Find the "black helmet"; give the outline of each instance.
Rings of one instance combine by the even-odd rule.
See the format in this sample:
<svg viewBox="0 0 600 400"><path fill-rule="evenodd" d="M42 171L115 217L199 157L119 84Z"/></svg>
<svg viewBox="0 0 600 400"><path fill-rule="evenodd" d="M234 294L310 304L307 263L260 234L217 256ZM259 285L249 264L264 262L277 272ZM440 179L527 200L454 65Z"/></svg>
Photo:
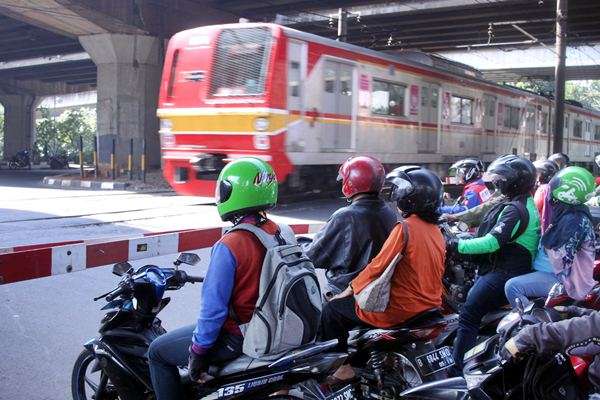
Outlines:
<svg viewBox="0 0 600 400"><path fill-rule="evenodd" d="M538 175L538 179L539 183L544 184L548 183L557 172L558 172L559 168L557 164L553 161L549 160L538 160L533 163L536 169Z"/></svg>
<svg viewBox="0 0 600 400"><path fill-rule="evenodd" d="M407 166L397 168L390 172L386 177L386 181L385 186L389 188L389 200L397 202L398 207L402 212L405 217L416 214L427 222L436 223L439 217L438 210L442 203L443 192L441 180L435 173L427 169L417 166Z"/></svg>
<svg viewBox="0 0 600 400"><path fill-rule="evenodd" d="M491 182L499 189L501 193L511 198L525 194L530 193L535 185L536 177L536 168L530 160L514 155L510 154L501 156L491 163L487 170L483 175L484 181Z"/></svg>
<svg viewBox="0 0 600 400"><path fill-rule="evenodd" d="M552 161L556 163L560 169L567 167L570 162L570 158L566 154L561 152L562 153L555 153L548 157L548 160Z"/></svg>
<svg viewBox="0 0 600 400"><path fill-rule="evenodd" d="M485 169L483 164L480 160L473 158L468 158L457 161L450 168L450 173L454 172L454 176L461 182L468 183L472 181L480 178Z"/></svg>

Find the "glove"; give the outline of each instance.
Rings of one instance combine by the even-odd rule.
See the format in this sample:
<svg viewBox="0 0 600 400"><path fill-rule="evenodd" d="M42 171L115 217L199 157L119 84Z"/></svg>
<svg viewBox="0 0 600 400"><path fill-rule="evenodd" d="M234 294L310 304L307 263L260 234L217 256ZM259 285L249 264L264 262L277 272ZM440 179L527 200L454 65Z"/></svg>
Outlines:
<svg viewBox="0 0 600 400"><path fill-rule="evenodd" d="M500 354L499 354L501 359L506 362L510 361L514 358L515 358L519 355L519 351L516 345L515 339L513 338L512 338L506 342L504 346L500 349Z"/></svg>
<svg viewBox="0 0 600 400"><path fill-rule="evenodd" d="M559 313L561 319L568 319L578 317L586 316L591 314L595 311L593 310L575 306L557 306L553 308Z"/></svg>
<svg viewBox="0 0 600 400"><path fill-rule="evenodd" d="M189 375L192 381L200 383L206 382L210 377L207 373L209 367L208 356L207 354L197 354L190 346L189 352L188 367Z"/></svg>
<svg viewBox="0 0 600 400"><path fill-rule="evenodd" d="M459 240L455 238L450 238L446 243L446 257L456 257L460 255L459 251L458 250L458 246Z"/></svg>

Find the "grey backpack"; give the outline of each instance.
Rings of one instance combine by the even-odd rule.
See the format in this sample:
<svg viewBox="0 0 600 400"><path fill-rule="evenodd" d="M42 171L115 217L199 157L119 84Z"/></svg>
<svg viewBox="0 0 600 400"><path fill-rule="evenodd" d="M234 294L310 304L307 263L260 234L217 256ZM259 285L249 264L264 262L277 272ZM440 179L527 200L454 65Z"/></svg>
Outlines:
<svg viewBox="0 0 600 400"><path fill-rule="evenodd" d="M314 342L319 327L322 305L320 288L313 264L306 256L298 244L291 228L280 223L278 233L273 236L253 224L241 224L234 227L229 231L240 230L249 231L259 239L266 250L261 272L258 299L251 320L240 328L244 336L243 345L243 353L251 357L260 358L276 357L300 346Z"/></svg>

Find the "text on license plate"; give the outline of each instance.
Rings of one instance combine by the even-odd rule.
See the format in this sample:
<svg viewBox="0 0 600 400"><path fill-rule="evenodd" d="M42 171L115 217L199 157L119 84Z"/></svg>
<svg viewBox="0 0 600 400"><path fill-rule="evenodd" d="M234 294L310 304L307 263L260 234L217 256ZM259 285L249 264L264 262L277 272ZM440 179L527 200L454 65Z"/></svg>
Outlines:
<svg viewBox="0 0 600 400"><path fill-rule="evenodd" d="M441 348L425 354L416 357L417 366L423 376L430 375L438 371L445 369L454 365L454 361L450 348L446 346Z"/></svg>

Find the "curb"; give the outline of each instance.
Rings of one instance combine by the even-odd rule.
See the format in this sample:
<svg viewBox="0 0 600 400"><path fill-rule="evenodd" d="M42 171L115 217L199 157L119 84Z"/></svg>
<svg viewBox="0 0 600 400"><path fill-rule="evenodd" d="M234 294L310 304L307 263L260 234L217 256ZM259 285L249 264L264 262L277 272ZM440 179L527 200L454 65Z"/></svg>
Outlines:
<svg viewBox="0 0 600 400"><path fill-rule="evenodd" d="M163 233L147 233L142 236L138 237L104 241L98 240L61 242L18 247L5 249L6 253L0 254L0 283L11 283L55 275L80 271L90 268L128 261L137 260L186 251L211 248L219 239L227 228L217 228L194 229ZM305 234L317 232L323 224L294 224L290 226L296 234Z"/></svg>
<svg viewBox="0 0 600 400"><path fill-rule="evenodd" d="M92 181L86 180L72 179L49 177L44 177L43 184L50 186L71 187L89 189L116 190L124 190L131 184L127 182L122 182Z"/></svg>

